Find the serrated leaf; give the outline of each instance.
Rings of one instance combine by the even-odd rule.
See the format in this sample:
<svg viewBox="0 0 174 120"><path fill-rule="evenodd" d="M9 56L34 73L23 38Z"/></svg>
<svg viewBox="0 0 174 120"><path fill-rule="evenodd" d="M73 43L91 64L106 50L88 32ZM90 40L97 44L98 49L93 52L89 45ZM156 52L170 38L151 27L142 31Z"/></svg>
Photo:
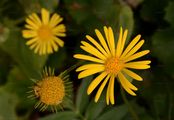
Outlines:
<svg viewBox="0 0 174 120"><path fill-rule="evenodd" d="M89 96L87 94L87 89L92 79L91 75L90 77L87 77L83 79L81 84L78 90L76 100L76 104L77 112L84 113L85 110L89 103Z"/></svg>
<svg viewBox="0 0 174 120"><path fill-rule="evenodd" d="M127 114L128 110L126 105L120 105L122 106L117 106L112 108L108 111L104 113L97 119L95 120L122 120L125 115Z"/></svg>
<svg viewBox="0 0 174 120"><path fill-rule="evenodd" d="M65 111L63 112L59 112L55 114L49 115L45 117L38 119L41 120L78 120L74 118L76 118L76 114L73 112L69 111Z"/></svg>

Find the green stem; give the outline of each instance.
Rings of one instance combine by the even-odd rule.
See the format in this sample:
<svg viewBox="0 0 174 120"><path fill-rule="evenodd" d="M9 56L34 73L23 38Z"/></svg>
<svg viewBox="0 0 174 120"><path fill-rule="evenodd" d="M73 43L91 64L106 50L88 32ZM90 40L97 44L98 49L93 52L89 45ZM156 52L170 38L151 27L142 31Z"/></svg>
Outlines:
<svg viewBox="0 0 174 120"><path fill-rule="evenodd" d="M127 105L131 114L134 119L135 120L139 120L138 116L134 110L133 109L131 105L127 99L126 96L125 92L121 86L121 93L123 100Z"/></svg>
<svg viewBox="0 0 174 120"><path fill-rule="evenodd" d="M173 97L171 93L169 93L169 105L168 116L168 120L172 120L172 116L171 118L172 114L173 103L172 100L173 102Z"/></svg>
<svg viewBox="0 0 174 120"><path fill-rule="evenodd" d="M14 21L15 26L16 25L21 23L25 21L25 18L21 18L19 19Z"/></svg>
<svg viewBox="0 0 174 120"><path fill-rule="evenodd" d="M78 111L76 112L78 117L82 120L86 120L86 118Z"/></svg>
<svg viewBox="0 0 174 120"><path fill-rule="evenodd" d="M68 73L74 69L82 64L82 62L80 62L76 63L76 64L72 66L67 69L66 70L67 74Z"/></svg>

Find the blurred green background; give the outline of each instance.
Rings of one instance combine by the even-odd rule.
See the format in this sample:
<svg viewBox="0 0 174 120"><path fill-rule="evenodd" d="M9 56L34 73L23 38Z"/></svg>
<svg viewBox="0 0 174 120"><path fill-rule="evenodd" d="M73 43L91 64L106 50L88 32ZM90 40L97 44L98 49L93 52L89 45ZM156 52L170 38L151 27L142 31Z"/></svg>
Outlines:
<svg viewBox="0 0 174 120"><path fill-rule="evenodd" d="M174 37L174 0L0 0L0 120L174 120ZM120 92L120 88L118 82L115 86L115 94L116 104L107 106L105 102L105 93L100 99L98 103L94 103L93 94L90 96L85 95L87 87L92 80L92 76L81 80L77 80L77 74L74 70L70 72L70 81L72 81L74 86L71 101L65 101L64 110L57 113L51 113L47 111L43 112L33 108L36 101L27 98L27 92L32 84L31 78L40 79L40 73L45 65L56 69L55 74L58 74L78 62L73 57L74 53L83 52L79 49L80 41L85 39L85 35L88 34L95 37L94 30L96 28L102 30L104 25L113 27L116 36L118 33L119 27L128 28L129 32L128 40L130 40L138 34L141 34L143 39L145 39L145 44L142 49L150 49L151 53L145 58L152 60L151 69L138 72L145 80L142 82L133 82L139 89L137 93L137 97L133 97L127 94L126 95L129 105L125 104ZM56 12L65 18L63 22L67 28L67 37L63 38L65 42L65 46L55 53L50 55L40 56L36 54L25 45L26 39L22 38L21 30L24 28L25 18L31 13L35 12L39 13L41 8L47 8L52 13ZM131 115L129 104L136 115L136 117Z"/></svg>

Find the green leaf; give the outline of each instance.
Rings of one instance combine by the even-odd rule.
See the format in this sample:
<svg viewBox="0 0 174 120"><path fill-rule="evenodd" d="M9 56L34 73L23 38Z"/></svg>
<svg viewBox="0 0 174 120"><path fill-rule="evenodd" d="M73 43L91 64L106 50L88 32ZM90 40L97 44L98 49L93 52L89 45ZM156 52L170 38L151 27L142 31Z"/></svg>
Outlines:
<svg viewBox="0 0 174 120"><path fill-rule="evenodd" d="M170 0L152 0L154 1L150 0L144 0L143 5L142 3L142 8L140 12L141 14L141 16L144 20L149 21L160 24L163 20L164 14L165 14L165 10L164 10L167 5L169 1Z"/></svg>
<svg viewBox="0 0 174 120"><path fill-rule="evenodd" d="M92 0L91 1L90 5L93 7L93 11L95 15L96 15L100 18L105 19L106 18L108 17L106 17L108 13L111 14L109 12L112 7L113 7L114 1L112 0L94 0L96 1Z"/></svg>
<svg viewBox="0 0 174 120"><path fill-rule="evenodd" d="M133 108L134 112L136 113L138 118L141 120L154 120L153 117L152 118L150 114L147 113L149 113L149 109L147 110L143 107L145 106L142 106L138 105L135 101L131 101L130 103ZM132 115L130 112L130 110L126 115L123 120L127 120L134 117ZM154 112L153 110L152 112Z"/></svg>
<svg viewBox="0 0 174 120"><path fill-rule="evenodd" d="M134 22L133 13L130 7L126 5L125 5L123 6L122 6L120 10L119 21L119 26L122 26L124 30L125 29L128 29L129 32L128 33L127 39L129 39L132 34L134 25Z"/></svg>
<svg viewBox="0 0 174 120"><path fill-rule="evenodd" d="M18 0L21 5L22 7L23 5L24 11L28 14L30 14L34 12L40 12L41 6L38 0Z"/></svg>
<svg viewBox="0 0 174 120"><path fill-rule="evenodd" d="M59 0L18 0L23 7L24 9L27 14L32 14L30 13L36 12L40 13L41 8L45 8L49 10L50 12L54 11L54 10L58 4L59 2Z"/></svg>
<svg viewBox="0 0 174 120"><path fill-rule="evenodd" d="M153 39L152 43L153 47L152 46L153 50L151 51L155 52L153 54L161 61L164 63L163 67L166 71L167 72L172 74L170 75L173 75L174 69L173 70L174 64L174 58L173 53L174 49L173 44L174 46L174 38L173 34L174 28L169 28L171 29L167 29L159 31L155 33L152 39Z"/></svg>
<svg viewBox="0 0 174 120"><path fill-rule="evenodd" d="M42 8L45 8L51 11L53 11L55 9L59 2L59 0L38 0Z"/></svg>
<svg viewBox="0 0 174 120"><path fill-rule="evenodd" d="M94 77L89 76L91 77L87 77L83 79L81 84L78 90L76 99L76 103L77 113L84 113L84 110L85 112L87 105L88 107L89 101L89 96L87 94L87 89L90 83L93 78Z"/></svg>
<svg viewBox="0 0 174 120"><path fill-rule="evenodd" d="M1 88L0 89L0 120L17 120L16 111L15 113L15 108L18 102L18 100L17 96L16 96L13 94L8 93L8 92Z"/></svg>
<svg viewBox="0 0 174 120"><path fill-rule="evenodd" d="M35 101L28 98L27 97L27 96L31 95L26 93L32 89L30 89L28 88L32 86L31 85L32 81L27 78L27 77L22 74L20 73L22 73L20 69L18 67L14 67L10 72L8 76L8 78L7 82L4 86L4 89L9 92L9 93L14 94L20 98L19 101L19 103L23 106L19 106L20 108L27 109L32 106L33 107Z"/></svg>
<svg viewBox="0 0 174 120"><path fill-rule="evenodd" d="M69 111L65 111L63 112L59 112L55 114L49 115L45 117L38 119L41 120L78 120L74 118L76 118L76 114L73 112Z"/></svg>
<svg viewBox="0 0 174 120"><path fill-rule="evenodd" d="M166 13L165 18L174 28L174 13L173 15L174 7L174 2L170 2L168 6L166 8Z"/></svg>
<svg viewBox="0 0 174 120"><path fill-rule="evenodd" d="M28 46L25 43L26 40L22 38L21 31L21 30L16 28L12 28L12 30L10 32L9 38L3 43L0 44L0 47L6 52L16 61L20 68L27 77L32 78L30 77L36 78L40 78L40 72L44 65L46 60L47 60L47 56L40 56L36 54L34 54L33 50L30 50Z"/></svg>
<svg viewBox="0 0 174 120"><path fill-rule="evenodd" d="M123 105L119 106L117 106L112 108L108 111L103 114L97 119L95 120L122 120L125 115L126 115L128 111L127 106Z"/></svg>
<svg viewBox="0 0 174 120"><path fill-rule="evenodd" d="M155 111L153 112L157 115L155 116L161 117L159 116L164 117L167 116L163 114L168 110L168 105L167 107L168 103L167 98L167 94L162 93L164 94L159 93L154 95L152 103L153 103L152 106L152 111Z"/></svg>
<svg viewBox="0 0 174 120"><path fill-rule="evenodd" d="M73 19L78 23L76 24L80 24L88 18L89 18L89 17L91 13L89 11L81 10L72 10L71 9L70 14L72 14Z"/></svg>
<svg viewBox="0 0 174 120"><path fill-rule="evenodd" d="M92 99L88 107L87 108L85 115L85 118L88 120L95 120L101 113L106 106L106 100L105 102L106 95L104 91L103 92L103 93L100 98L98 102L97 103L93 101L95 100Z"/></svg>
<svg viewBox="0 0 174 120"><path fill-rule="evenodd" d="M46 64L50 66L52 68L61 69L63 65L64 67L65 65L64 63L62 66L62 62L63 64L64 62L68 57L67 56L66 50L63 48L59 48L61 49L57 52L55 52L55 53L50 55L48 59Z"/></svg>
<svg viewBox="0 0 174 120"><path fill-rule="evenodd" d="M0 49L0 55L1 53L0 60L0 66L1 64L0 71L0 85L5 83L7 79L7 77L11 68L10 66L14 64L13 63L11 60L11 57L6 54L5 52Z"/></svg>
<svg viewBox="0 0 174 120"><path fill-rule="evenodd" d="M9 28L5 27L4 26L0 24L0 32L1 30L0 35L0 42L2 42L6 41L9 35L9 30L10 32Z"/></svg>

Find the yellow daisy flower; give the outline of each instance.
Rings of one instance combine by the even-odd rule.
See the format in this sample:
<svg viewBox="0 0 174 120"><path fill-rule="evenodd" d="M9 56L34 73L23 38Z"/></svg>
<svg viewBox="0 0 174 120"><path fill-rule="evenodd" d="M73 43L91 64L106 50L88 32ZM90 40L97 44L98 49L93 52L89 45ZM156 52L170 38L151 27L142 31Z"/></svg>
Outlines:
<svg viewBox="0 0 174 120"><path fill-rule="evenodd" d="M27 93L32 94L27 97L34 98L35 98L39 100L36 104L35 107L40 109L40 111L44 111L45 110L49 107L53 112L56 111L57 113L57 106L61 108L62 108L63 103L66 97L68 97L69 93L72 89L72 84L73 83L69 82L68 77L65 72L61 73L59 76L55 76L54 74L54 70L51 70L51 68L47 69L47 67L43 72L41 80L33 80L34 84L35 82L34 86L31 87L32 90Z"/></svg>
<svg viewBox="0 0 174 120"><path fill-rule="evenodd" d="M150 52L149 50L145 50L140 52L137 52L141 47L144 43L144 40L140 40L141 35L137 35L130 43L126 48L124 48L128 32L128 30L123 31L122 27L120 30L118 41L116 47L115 42L113 31L111 27L108 27L104 26L105 39L103 36L100 31L96 28L95 32L98 38L99 42L98 42L90 36L88 34L86 37L89 41L91 43L85 42L87 41L82 41L82 46L80 46L83 50L89 53L90 55L79 54L75 54L74 57L78 59L89 61L91 61L87 64L79 67L75 70L80 73L78 76L79 79L82 78L92 75L96 73L100 73L99 74L90 84L87 90L87 94L91 94L91 93L100 83L100 86L96 94L95 98L95 102L97 102L103 90L107 83L108 83L106 95L106 103L109 104L109 103L113 104L115 103L114 96L114 86L115 78L117 78L123 88L130 94L134 96L137 95L133 92L137 90L139 90L126 78L126 74L127 75L138 81L142 81L142 79L139 75L128 69L146 69L150 68L150 64L151 62L150 60L136 61L132 61L145 55L149 53Z"/></svg>
<svg viewBox="0 0 174 120"><path fill-rule="evenodd" d="M32 13L27 19L26 17L26 22L27 24L25 26L26 29L22 31L22 33L23 37L29 39L26 43L26 44L30 46L30 49L34 49L35 54L36 53L38 53L41 55L53 53L53 51L58 51L59 46L62 47L64 46L64 42L58 37L64 37L66 36L65 32L66 30L65 25L60 23L64 19L57 14L55 12L50 19L50 15L49 11L43 8L41 10L41 20L36 13Z"/></svg>

